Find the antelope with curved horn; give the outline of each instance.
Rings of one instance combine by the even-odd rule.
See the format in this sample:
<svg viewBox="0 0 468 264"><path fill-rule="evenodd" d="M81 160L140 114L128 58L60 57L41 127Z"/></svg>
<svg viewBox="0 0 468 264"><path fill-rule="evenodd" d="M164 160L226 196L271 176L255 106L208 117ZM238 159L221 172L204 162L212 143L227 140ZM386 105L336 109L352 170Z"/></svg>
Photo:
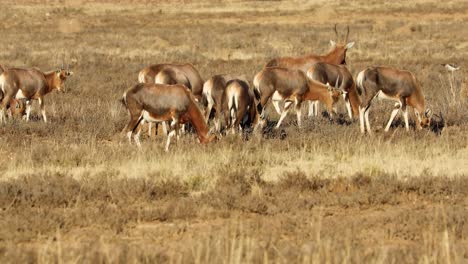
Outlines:
<svg viewBox="0 0 468 264"><path fill-rule="evenodd" d="M259 102L257 105L257 110L262 120L259 124L263 123L265 116L264 110L270 98L274 96L273 101L285 101L284 111L275 106L276 109L281 116L276 126L278 129L293 103L297 114L298 126L301 127L301 105L303 101L310 100L319 100L325 104L331 116L333 112L333 107L337 100L343 93L340 89L334 88L327 84L326 85L307 78L306 74L302 71L276 67L272 67L264 69L257 74L254 79L254 91L256 98Z"/></svg>
<svg viewBox="0 0 468 264"><path fill-rule="evenodd" d="M317 63L307 70L307 76L311 79L320 82L324 84L329 83L337 83L339 79L341 82L339 88L344 91L343 95L345 102L349 118L353 121L353 117L358 117L359 111L360 99L356 89L356 85L353 76L345 65L336 65L323 62ZM315 115L316 117L318 114L318 101L315 101L313 107L312 111L309 112L309 116Z"/></svg>
<svg viewBox="0 0 468 264"><path fill-rule="evenodd" d="M347 50L354 46L354 42L348 42L349 32L349 27L348 25L346 36L343 44L330 40L331 50L327 54L323 55L310 54L308 55L297 57L283 57L275 58L271 60L267 63L265 67L281 67L301 70L305 72L313 65L318 62L324 62L332 64L346 64L346 54ZM337 39L338 37L338 33L335 24L335 28L334 28Z"/></svg>
<svg viewBox="0 0 468 264"><path fill-rule="evenodd" d="M327 54L323 55L310 54L308 55L297 57L283 57L275 58L271 60L267 63L265 67L281 67L298 70L305 72L316 63L321 62L338 65L342 64L346 64L346 56L347 50L354 46L355 42L348 42L349 32L349 26L347 26L347 30L345 38L342 43L338 43L334 40L330 40L331 50ZM310 101L309 108L309 116L312 116L316 110L314 108L316 104ZM338 40L339 38L337 28L337 26L335 23L334 29L335 35Z"/></svg>
<svg viewBox="0 0 468 264"><path fill-rule="evenodd" d="M165 150L168 151L171 139L174 135L178 136L180 124L191 123L194 127L199 139L200 143L205 144L217 139L215 135L209 135L210 133L207 125L193 95L188 88L182 85L148 84L141 83L132 87L123 94L123 102L130 114L130 120L124 130L130 142L135 131L134 139L137 145L141 147L139 138L140 130L139 124L144 121L151 122L160 122L171 121L170 132L167 139Z"/></svg>
<svg viewBox="0 0 468 264"><path fill-rule="evenodd" d="M225 91L225 95L223 103L224 105L224 113L227 129L231 128L233 133L237 131L241 131L247 127L255 126L258 118L257 114L257 110L255 104L255 97L252 90L250 89L247 81L238 79L234 79L227 82Z"/></svg>
<svg viewBox="0 0 468 264"><path fill-rule="evenodd" d="M385 133L388 131L395 117L402 110L406 130L409 131L408 113L407 106L413 107L415 115L417 119L416 125L417 129L430 126L432 111L430 108L426 108L425 99L420 86L415 76L411 72L388 67L369 67L359 73L356 80L358 88L365 95L359 109L360 121L360 129L363 134L366 129L369 134L372 134L371 127L369 121L369 109L374 98L378 98L396 101L395 105L385 129Z"/></svg>
<svg viewBox="0 0 468 264"><path fill-rule="evenodd" d="M8 69L0 75L0 89L3 94L3 98L0 105L0 118L4 123L5 117L5 110L7 109L12 98L21 99L26 99L26 120L29 120L31 108L31 100L38 100L44 122L47 122L47 119L44 106L44 96L54 90L65 92L64 84L67 78L74 73L64 69L44 73L35 68L31 69L11 68Z"/></svg>

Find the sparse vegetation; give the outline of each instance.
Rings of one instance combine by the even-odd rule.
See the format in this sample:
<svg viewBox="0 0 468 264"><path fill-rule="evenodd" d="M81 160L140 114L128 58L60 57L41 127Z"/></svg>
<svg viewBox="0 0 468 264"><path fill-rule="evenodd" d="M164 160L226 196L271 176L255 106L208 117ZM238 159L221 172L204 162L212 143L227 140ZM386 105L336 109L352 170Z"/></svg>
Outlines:
<svg viewBox="0 0 468 264"><path fill-rule="evenodd" d="M425 0L385 3L378 1L314 1L305 3L298 1L196 2L172 3L150 0L143 4L128 0L118 2L82 0L46 5L34 0L8 0L0 13L0 64L19 67L37 67L45 71L59 67L63 60L70 64L75 74L66 81L67 94L52 93L46 96L49 124L41 123L38 105L33 105L32 121L12 120L0 128L0 262L192 262L196 263L301 262L394 262L457 263L466 262L468 254L467 196L468 192L468 109L466 71L467 39L468 4L458 0L447 3ZM220 73L244 74L251 79L272 56L327 52L335 23L351 26L350 40L357 43L348 53L347 61L353 74L370 65L390 65L415 72L433 112L443 113L448 125L440 136L428 130L406 132L398 116L388 135L382 131L394 104L376 104L372 109L371 122L378 130L373 137L361 136L358 122L346 123L344 104L340 103L340 116L333 123L322 117L304 121L302 129L297 128L294 114L285 119L283 130L244 138L230 134L216 143L202 146L191 135L183 137L165 154L163 138L144 138L141 151L129 144L120 133L128 120L128 114L118 101L126 89L135 84L139 70L150 63L169 62L192 62L205 79ZM462 68L451 77L440 63L457 62ZM273 109L268 109L271 120L279 119Z"/></svg>

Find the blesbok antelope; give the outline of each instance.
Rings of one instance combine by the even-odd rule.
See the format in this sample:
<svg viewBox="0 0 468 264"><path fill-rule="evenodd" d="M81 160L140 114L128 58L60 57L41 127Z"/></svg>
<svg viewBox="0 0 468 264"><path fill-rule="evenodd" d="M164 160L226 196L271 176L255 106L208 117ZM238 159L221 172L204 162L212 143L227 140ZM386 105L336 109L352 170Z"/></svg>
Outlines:
<svg viewBox="0 0 468 264"><path fill-rule="evenodd" d="M199 73L192 64L186 63L188 64L157 64L148 66L141 70L139 73L138 79L140 83L153 83L176 84L182 84L189 88L195 97L196 101L200 101L202 96L203 81Z"/></svg>
<svg viewBox="0 0 468 264"><path fill-rule="evenodd" d="M223 102L225 111L224 112L225 120L227 128L231 128L233 133L237 131L242 131L243 128L256 126L257 117L257 109L255 103L255 98L252 90L251 90L247 81L238 79L234 79L229 81L228 81L226 85L224 101Z"/></svg>
<svg viewBox="0 0 468 264"><path fill-rule="evenodd" d="M188 88L182 85L151 84L139 83L125 92L123 96L123 101L130 115L130 120L124 130L131 144L132 134L136 131L134 138L137 145L141 146L139 139L140 129L139 125L142 121L153 122L160 122L171 121L170 131L167 140L165 150L168 151L171 139L174 135L178 136L179 124L191 123L195 129L201 144L208 143L216 139L216 135L209 135L208 127L198 106L193 95Z"/></svg>
<svg viewBox="0 0 468 264"><path fill-rule="evenodd" d="M6 117L5 112L12 98L21 99L26 99L26 119L28 122L31 109L31 100L38 100L44 122L47 122L44 104L44 96L54 90L64 92L65 90L64 84L67 78L73 74L71 71L63 69L47 72L46 73L34 68L30 69L10 68L0 75L0 86L3 97L0 107L0 119L4 122Z"/></svg>
<svg viewBox="0 0 468 264"><path fill-rule="evenodd" d="M318 100L326 105L330 115L332 115L334 105L343 92L339 89L331 87L329 84L323 84L307 78L306 74L302 71L276 67L271 67L261 70L254 78L254 92L257 100L259 101L257 105L257 110L262 120L259 124L263 123L265 116L264 110L271 96L276 110L281 116L276 126L278 129L293 103L297 114L298 126L301 127L301 102L309 100ZM281 110L277 104L278 101L285 101L284 110Z"/></svg>
<svg viewBox="0 0 468 264"><path fill-rule="evenodd" d="M330 39L331 50L325 55L321 55L311 54L299 57L283 57L275 58L271 60L267 63L265 67L283 67L285 68L301 70L305 72L314 64L320 62L324 62L332 64L346 64L346 54L347 50L354 46L354 42L348 42L349 32L349 27L348 25L346 35L344 43L338 43ZM338 33L335 25L334 29L337 39L338 37Z"/></svg>
<svg viewBox="0 0 468 264"><path fill-rule="evenodd" d="M385 129L387 133L396 115L401 110L403 114L406 130L409 131L408 111L407 106L413 107L415 115L418 120L416 123L417 129L430 126L432 111L430 108L426 108L425 99L420 86L415 76L411 72L388 67L369 67L359 73L356 80L357 86L362 92L364 96L359 109L360 121L360 129L363 134L366 129L369 134L372 134L371 127L369 121L369 110L373 99L377 97L389 100L396 101L395 105Z"/></svg>
<svg viewBox="0 0 468 264"><path fill-rule="evenodd" d="M359 113L360 99L356 89L356 85L353 76L345 65L338 65L321 62L315 64L307 70L307 76L311 79L320 82L324 84L329 83L339 83L339 88L344 91L343 95L345 102L349 118L353 121L353 117L358 117ZM309 116L313 115L318 116L318 101L315 100L313 110L309 112Z"/></svg>
<svg viewBox="0 0 468 264"><path fill-rule="evenodd" d="M22 118L25 115L26 111L26 100L24 99L19 99L11 98L9 104L9 113L10 117Z"/></svg>
<svg viewBox="0 0 468 264"><path fill-rule="evenodd" d="M206 104L205 119L208 124L210 115L213 109L215 110L214 125L218 133L221 129L221 118L223 110L223 101L225 97L225 90L228 82L235 79L242 80L248 84L248 82L244 76L236 76L228 74L219 74L213 76L203 84L203 102Z"/></svg>
<svg viewBox="0 0 468 264"><path fill-rule="evenodd" d="M337 25L335 23L334 30L337 41L330 40L331 49L327 54L323 55L310 54L308 55L297 57L283 57L275 58L271 60L267 63L265 67L282 67L292 69L301 70L305 72L316 63L321 62L338 65L342 64L346 64L346 56L347 50L353 47L355 43L353 42L348 42L349 32L349 26L347 26L347 30L346 35L344 41L340 43L337 29ZM309 116L312 116L314 114L316 103L310 101L309 108Z"/></svg>
<svg viewBox="0 0 468 264"><path fill-rule="evenodd" d="M199 73L192 64L187 63L185 64L156 64L148 66L141 70L139 73L138 79L140 83L172 84L180 84L185 86L191 90L195 97L196 101L201 101L203 81ZM167 126L165 122L162 122L163 134L167 135ZM151 121L148 125L148 134L151 135L152 127ZM156 121L156 132L158 124Z"/></svg>

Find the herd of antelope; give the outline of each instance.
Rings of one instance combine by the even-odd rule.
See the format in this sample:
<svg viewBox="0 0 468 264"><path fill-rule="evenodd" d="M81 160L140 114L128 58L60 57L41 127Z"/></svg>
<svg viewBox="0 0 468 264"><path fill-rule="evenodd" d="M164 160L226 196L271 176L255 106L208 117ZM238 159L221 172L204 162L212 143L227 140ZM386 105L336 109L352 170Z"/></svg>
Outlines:
<svg viewBox="0 0 468 264"><path fill-rule="evenodd" d="M336 111L335 104L343 97L348 115L352 121L359 117L361 133L373 134L369 120L369 111L371 104L376 97L396 101L384 131L388 131L396 115L401 111L403 115L406 130L409 130L408 113L408 105L413 108L417 121L415 126L419 129L430 126L432 112L427 106L420 86L413 73L389 67L369 67L359 72L355 80L346 65L346 52L353 47L354 42L348 42L349 26L343 43L330 41L331 51L324 55L309 55L301 57L281 57L270 60L261 71L256 74L253 80L253 89L245 76L215 75L205 82L192 64L159 64L148 66L140 71L138 77L139 83L127 90L123 95L122 101L129 113L130 120L123 130L131 143L133 138L137 145L141 146L139 138L144 123L148 123L148 130L151 135L151 123L161 124L167 137L166 148L167 152L172 137L179 135L185 124L190 123L197 135L200 143L207 143L217 139L216 134L211 132L214 128L219 134L223 129L235 133L250 127L255 130L265 126L267 118L265 110L270 100L280 116L275 128L279 128L290 109L294 107L297 114L297 125L301 127L303 101L309 101L309 118L318 115L319 102L325 105L331 118ZM0 116L1 122L5 122L7 112L10 116L18 114L28 121L31 109L31 100L38 100L44 122L47 122L44 105L44 96L53 90L64 91L64 81L74 73L63 67L58 71L42 72L38 69L0 68L0 91L1 95ZM212 130L208 126L213 110L214 114ZM338 38L338 33L335 25L334 30Z"/></svg>

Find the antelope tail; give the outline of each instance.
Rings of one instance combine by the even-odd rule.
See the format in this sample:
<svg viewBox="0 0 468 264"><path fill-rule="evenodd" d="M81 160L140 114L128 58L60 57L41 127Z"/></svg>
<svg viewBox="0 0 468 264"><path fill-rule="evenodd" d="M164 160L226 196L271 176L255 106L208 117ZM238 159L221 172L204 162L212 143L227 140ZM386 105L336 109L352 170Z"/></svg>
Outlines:
<svg viewBox="0 0 468 264"><path fill-rule="evenodd" d="M127 107L127 102L126 97L127 93L125 92L122 97L119 101L126 107Z"/></svg>
<svg viewBox="0 0 468 264"><path fill-rule="evenodd" d="M138 82L141 83L145 83L145 71L143 70L142 69L139 73L138 78Z"/></svg>
<svg viewBox="0 0 468 264"><path fill-rule="evenodd" d="M256 99L260 101L261 95L259 88L260 84L260 79L262 74L260 73L256 75L255 76L253 81L254 87L254 94Z"/></svg>
<svg viewBox="0 0 468 264"><path fill-rule="evenodd" d="M365 93L365 88L364 90L363 84L366 78L366 73L368 69L366 69L362 71L357 75L356 81L357 89L358 94L360 95L364 93Z"/></svg>

